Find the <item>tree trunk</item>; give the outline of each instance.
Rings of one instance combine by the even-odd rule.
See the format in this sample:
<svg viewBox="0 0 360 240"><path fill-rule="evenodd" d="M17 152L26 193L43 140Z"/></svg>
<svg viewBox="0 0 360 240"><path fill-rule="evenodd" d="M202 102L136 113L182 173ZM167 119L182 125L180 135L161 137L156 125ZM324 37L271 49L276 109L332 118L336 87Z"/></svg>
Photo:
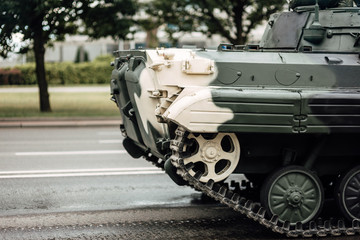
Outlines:
<svg viewBox="0 0 360 240"><path fill-rule="evenodd" d="M236 36L233 44L238 45L242 45L246 44L246 37L243 36L244 31L243 20L243 16L245 9L244 3L241 2L241 1L237 1L233 3L234 5L234 9L233 11L235 15L234 20L235 25L236 29L236 33L235 31Z"/></svg>
<svg viewBox="0 0 360 240"><path fill-rule="evenodd" d="M146 31L147 35L146 36L146 47L149 48L154 48L159 47L159 42L157 36L158 29L157 27L153 29L151 29Z"/></svg>
<svg viewBox="0 0 360 240"><path fill-rule="evenodd" d="M42 37L42 33L35 33L34 40L34 51L36 63L36 71L37 81L39 89L40 111L43 112L51 112L51 108L49 99L48 86L46 78L45 69L45 62L44 58L45 54L45 50L44 43Z"/></svg>

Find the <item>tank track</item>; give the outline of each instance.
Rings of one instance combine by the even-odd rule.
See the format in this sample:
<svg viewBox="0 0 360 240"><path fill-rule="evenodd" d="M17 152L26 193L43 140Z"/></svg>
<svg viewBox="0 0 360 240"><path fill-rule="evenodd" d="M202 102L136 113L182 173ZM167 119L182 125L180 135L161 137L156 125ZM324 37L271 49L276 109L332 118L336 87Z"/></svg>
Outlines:
<svg viewBox="0 0 360 240"><path fill-rule="evenodd" d="M340 219L332 219L324 221L320 218L307 224L298 223L294 226L287 221L283 222L280 222L278 216L274 215L270 217L266 215L266 210L261 204L248 199L237 192L230 190L226 184L221 185L210 180L205 184L199 181L203 173L198 170L193 177L189 172L194 166L185 165L182 157L186 136L186 131L183 127L178 127L175 133L175 137L171 142L170 147L172 151L172 155L170 157L171 162L177 169L177 173L194 188L214 199L255 221L277 233L291 237L316 237L337 236L346 235L350 236L360 233L360 220L358 219L353 220L351 226L346 226L346 223Z"/></svg>
<svg viewBox="0 0 360 240"><path fill-rule="evenodd" d="M148 153L142 157L144 158L144 159L151 163L155 166L159 168L164 171L165 171L165 170L164 166L165 162L163 159L159 158L158 158L150 153Z"/></svg>

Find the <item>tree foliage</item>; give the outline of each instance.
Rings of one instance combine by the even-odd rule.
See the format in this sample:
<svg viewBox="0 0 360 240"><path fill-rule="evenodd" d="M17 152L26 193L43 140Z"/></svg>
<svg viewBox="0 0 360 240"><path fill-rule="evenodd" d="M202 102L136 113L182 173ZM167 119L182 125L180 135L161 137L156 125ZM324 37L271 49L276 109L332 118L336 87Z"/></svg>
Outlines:
<svg viewBox="0 0 360 240"><path fill-rule="evenodd" d="M250 32L264 20L269 18L270 15L281 10L286 2L286 0L224 0L220 1L214 0L153 0L148 6L147 13L158 18L158 22L169 24L167 30L171 34L177 31L191 32L192 31L199 31L208 35L219 34L225 38L231 43L236 44L243 44L247 42Z"/></svg>
<svg viewBox="0 0 360 240"><path fill-rule="evenodd" d="M134 23L133 16L137 12L138 6L136 0L80 0L87 3L87 7L83 8L84 11L82 12L81 16L86 28L81 32L93 38L97 38L110 36L116 39L126 39L127 34L131 31L129 29Z"/></svg>
<svg viewBox="0 0 360 240"><path fill-rule="evenodd" d="M111 35L120 38L124 38L129 31L130 23L126 18L127 15L133 15L135 6L132 0L16 0L1 0L0 9L0 56L6 57L11 52L15 52L24 53L30 49L34 50L36 65L36 72L39 89L40 105L40 110L45 112L51 110L45 72L44 58L46 45L57 40L63 40L66 34L75 34L82 22L86 24L85 32L95 38ZM13 40L17 33L22 38L19 44Z"/></svg>
<svg viewBox="0 0 360 240"><path fill-rule="evenodd" d="M1 45L0 52L1 56L6 57L9 52L23 52L33 47L35 39L38 40L45 44L52 40L63 40L65 35L75 33L76 29L74 23L78 18L77 14L81 11L82 3L74 0L64 0L60 1L56 0L22 0L18 1L6 0L2 0L0 7L0 24L0 39ZM22 35L22 41L21 45L16 45L13 41L13 34L17 33Z"/></svg>
<svg viewBox="0 0 360 240"><path fill-rule="evenodd" d="M0 6L0 56L6 57L9 52L15 52L22 53L34 47L34 40L38 34L44 44L54 41L63 40L66 34L72 34L76 33L80 24L80 19L85 25L81 32L89 35L94 38L98 38L106 36L111 36L118 39L124 39L129 32L129 28L133 23L132 17L135 13L137 7L134 0L20 0L16 1L10 0L2 0ZM22 41L19 45L13 41L14 34L19 33L22 37Z"/></svg>

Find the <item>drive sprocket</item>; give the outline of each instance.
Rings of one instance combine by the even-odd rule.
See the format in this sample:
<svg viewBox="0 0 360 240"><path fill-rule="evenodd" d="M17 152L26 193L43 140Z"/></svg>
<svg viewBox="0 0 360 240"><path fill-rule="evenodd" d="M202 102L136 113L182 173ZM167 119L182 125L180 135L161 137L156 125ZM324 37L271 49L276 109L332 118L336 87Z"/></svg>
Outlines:
<svg viewBox="0 0 360 240"><path fill-rule="evenodd" d="M235 169L238 164L240 156L240 144L235 134L231 133L219 133L217 134L204 136L200 134L191 134L187 136L187 141L192 143L192 146L187 148L186 150L188 157L184 158L184 165L194 165L194 167L188 171L193 177L198 168L203 172L203 176L200 178L200 182L206 183L211 179L216 182L224 181Z"/></svg>

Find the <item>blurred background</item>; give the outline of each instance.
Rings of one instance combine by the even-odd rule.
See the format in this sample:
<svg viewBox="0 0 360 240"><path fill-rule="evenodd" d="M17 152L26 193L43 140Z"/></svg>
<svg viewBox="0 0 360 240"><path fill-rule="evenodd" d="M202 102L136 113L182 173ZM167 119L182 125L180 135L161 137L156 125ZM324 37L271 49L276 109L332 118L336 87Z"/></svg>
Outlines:
<svg viewBox="0 0 360 240"><path fill-rule="evenodd" d="M118 117L117 107L109 102L109 83L112 69L110 65L115 50L141 49L161 47L186 47L215 49L220 43L231 43L236 45L255 44L259 42L267 20L271 14L289 7L286 0L226 0L220 1L210 0L41 0L1 0L0 8L0 118L78 117Z"/></svg>

